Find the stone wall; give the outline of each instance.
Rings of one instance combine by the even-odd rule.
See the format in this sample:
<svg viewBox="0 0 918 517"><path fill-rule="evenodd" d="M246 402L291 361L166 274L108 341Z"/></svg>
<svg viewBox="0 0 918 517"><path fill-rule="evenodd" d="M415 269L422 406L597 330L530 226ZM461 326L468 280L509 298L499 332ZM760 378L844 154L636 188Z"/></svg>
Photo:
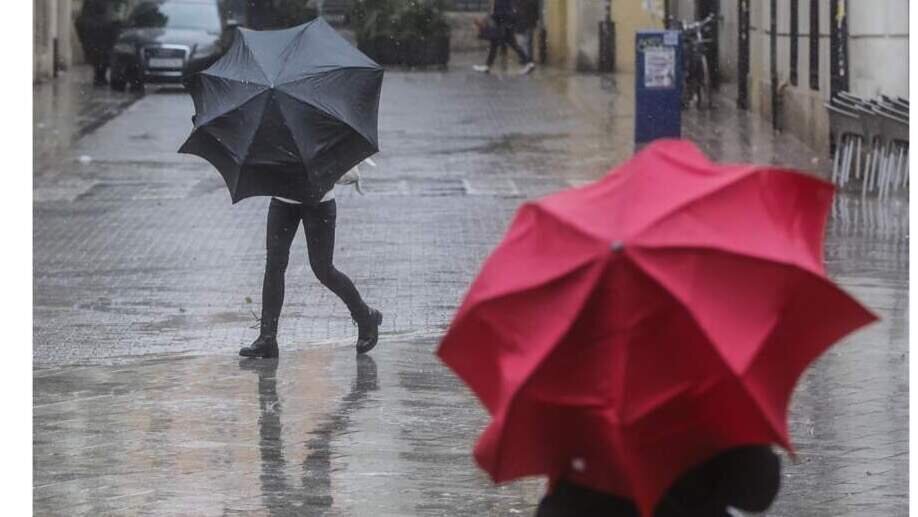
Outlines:
<svg viewBox="0 0 918 517"><path fill-rule="evenodd" d="M599 53L599 22L606 17L606 0L552 0L546 3L544 16L548 40L548 51L550 62L555 65L580 71L592 71L598 69ZM615 51L616 71L634 72L635 50L634 46L636 31L643 29L662 27L662 0L632 0L630 1L613 1L611 17L615 25Z"/></svg>
<svg viewBox="0 0 918 517"><path fill-rule="evenodd" d="M72 0L33 0L33 83L54 77L56 70L65 70L74 64L74 45L78 45L73 23L74 17Z"/></svg>

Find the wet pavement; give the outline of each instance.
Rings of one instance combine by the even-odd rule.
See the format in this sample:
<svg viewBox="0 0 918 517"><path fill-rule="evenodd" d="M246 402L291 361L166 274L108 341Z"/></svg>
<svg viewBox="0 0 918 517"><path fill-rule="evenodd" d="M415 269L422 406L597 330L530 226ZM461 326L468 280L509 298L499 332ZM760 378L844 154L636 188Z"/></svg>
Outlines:
<svg viewBox="0 0 918 517"><path fill-rule="evenodd" d="M631 155L632 77L573 76L547 69L525 78L501 73L483 76L456 66L449 72L386 72L381 111L379 168L365 171L366 197L340 188L336 265L352 277L369 302L386 312L382 341L372 358L355 360L351 343L355 333L344 306L318 284L308 270L302 236L297 237L288 273L288 294L280 329L282 356L278 364L239 363L234 351L255 337L253 312L259 310L266 200L246 200L233 207L218 175L200 160L174 153L190 129L191 101L181 92L151 90L143 98L101 92L76 110L65 139L35 144L41 155L34 178L34 504L37 515L149 515L530 515L543 487L538 479L494 488L473 465L469 452L486 416L468 392L431 354L485 254L498 242L515 208L527 199L592 180ZM907 515L907 362L908 204L903 198L884 202L841 194L833 207L825 258L832 276L884 319L832 349L803 377L790 414L799 459L785 462L784 489L769 515ZM769 162L823 172L830 164L790 136L775 136L759 118L724 107L712 113L687 112L685 132L717 159ZM36 121L47 105L36 96Z"/></svg>
<svg viewBox="0 0 918 517"><path fill-rule="evenodd" d="M136 94L119 94L106 87L93 86L93 70L86 66L78 66L60 74L56 80L40 83L33 88L33 135L33 166L37 173L44 174L59 172L61 155L66 153L76 142L118 115L141 97Z"/></svg>

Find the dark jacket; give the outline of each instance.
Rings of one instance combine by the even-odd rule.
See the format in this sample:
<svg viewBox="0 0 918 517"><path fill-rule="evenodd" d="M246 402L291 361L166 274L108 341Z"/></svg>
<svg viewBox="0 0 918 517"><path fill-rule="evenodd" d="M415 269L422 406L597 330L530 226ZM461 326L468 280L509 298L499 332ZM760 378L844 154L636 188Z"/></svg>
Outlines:
<svg viewBox="0 0 918 517"><path fill-rule="evenodd" d="M752 446L732 449L693 469L676 481L657 506L653 517L728 517L727 506L746 511L761 512L769 507L777 494L780 482L780 460L770 447ZM640 517L640 513L632 501L563 481L557 483L552 492L543 498L535 517Z"/></svg>
<svg viewBox="0 0 918 517"><path fill-rule="evenodd" d="M107 61L116 40L125 11L128 5L127 0L84 0L80 14L75 21L76 31L88 61L93 64Z"/></svg>
<svg viewBox="0 0 918 517"><path fill-rule="evenodd" d="M516 11L517 30L527 31L535 28L538 24L541 17L540 6L540 0L517 0L518 5Z"/></svg>
<svg viewBox="0 0 918 517"><path fill-rule="evenodd" d="M493 14L496 16L510 17L514 17L516 15L516 11L515 0L494 0Z"/></svg>

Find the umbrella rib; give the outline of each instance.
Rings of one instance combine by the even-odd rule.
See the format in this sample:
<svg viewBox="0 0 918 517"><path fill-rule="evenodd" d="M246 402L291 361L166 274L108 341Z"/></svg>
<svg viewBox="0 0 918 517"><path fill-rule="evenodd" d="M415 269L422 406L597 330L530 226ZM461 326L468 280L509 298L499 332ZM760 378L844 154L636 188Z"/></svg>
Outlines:
<svg viewBox="0 0 918 517"><path fill-rule="evenodd" d="M679 212L696 203L704 200L726 188L731 186L745 179L750 176L763 170L759 167L755 166L751 166L743 169L741 173L722 183L717 184L717 186L700 193L695 196L674 204L665 211L644 225L637 233L640 233L652 228L672 215Z"/></svg>
<svg viewBox="0 0 918 517"><path fill-rule="evenodd" d="M514 408L516 400L520 392L531 382L533 375L543 364L546 358L550 355L552 351L550 347L546 347L547 349L544 355L534 362L524 381L519 384L510 394L505 405L501 408L502 416L508 420L510 411ZM505 427L502 426L497 440L496 449L498 453L496 460L497 463L495 471L500 472L500 465L502 461L501 451L503 442L505 435ZM597 287L595 284L592 288L587 291L579 303L574 312L579 314ZM558 332L558 337L556 341L562 339L570 331L577 319L572 317L567 324ZM500 333L500 329L496 324L489 319L478 316L479 321L485 322ZM599 268L594 264L588 263L577 269L593 266ZM573 273L576 269L569 273Z"/></svg>
<svg viewBox="0 0 918 517"><path fill-rule="evenodd" d="M743 170L742 174L738 174L727 181L715 187L700 193L693 197L674 204L665 211L644 225L637 233L644 231L654 226L671 215L699 201L703 200L725 188L734 184L763 169L756 166L752 166ZM548 209L546 211L550 212L571 227L580 229L581 233L587 231L579 227L576 221L568 219L565 214ZM591 235L602 240L608 240L604 236L590 232ZM627 176L621 181L628 181Z"/></svg>
<svg viewBox="0 0 918 517"><path fill-rule="evenodd" d="M227 109L207 119L200 122L196 127L201 127L208 123L225 116L239 109L249 103L267 90L267 88L263 88L253 93L235 106ZM211 76L222 79L239 83L242 83L240 81L220 76Z"/></svg>
<svg viewBox="0 0 918 517"><path fill-rule="evenodd" d="M304 75L294 78L289 79L277 84L277 86L282 86L292 84L313 77L329 73L340 71L364 71L375 72L380 71L379 67L354 65L346 65L342 66L336 65L329 65L329 69L306 73Z"/></svg>
<svg viewBox="0 0 918 517"><path fill-rule="evenodd" d="M208 69L195 74L203 77L210 77L212 78L230 81L241 84L252 84L266 88L270 87L270 85L267 81L267 78L264 83L253 81L249 81L221 74L212 70ZM259 71L264 75L264 73L259 67Z"/></svg>
<svg viewBox="0 0 918 517"><path fill-rule="evenodd" d="M238 188L238 184L242 176L242 168L248 159L248 156L258 132L256 128L245 147L245 154L240 163L240 171L236 178L233 189L234 195ZM260 119L256 127L261 128L268 110L266 106L262 111Z"/></svg>
<svg viewBox="0 0 918 517"><path fill-rule="evenodd" d="M301 147L299 139L293 137L293 141L299 155L300 160L305 166L305 162L306 158L304 158L305 154L306 154ZM281 114L288 128L292 127L291 121L288 119L287 110L281 109ZM295 99L294 97L290 96L285 92L278 89L274 89L275 95L287 95L287 96Z"/></svg>
<svg viewBox="0 0 918 517"><path fill-rule="evenodd" d="M711 343L716 343L707 329L702 323L699 317L689 306L685 301L675 294L667 287L666 283L659 278L632 256L629 253L629 258L634 265L638 268L646 275L653 280L671 296L673 300L677 302L690 317L704 337ZM724 359L719 352L714 354L717 358L724 366L727 371L734 377L741 388L746 395L757 404L760 404L758 397L754 395L742 381L741 372L736 371L730 363ZM763 412L760 405L756 405L755 410L763 419L767 423L775 438L780 442L781 433L769 416Z"/></svg>
<svg viewBox="0 0 918 517"><path fill-rule="evenodd" d="M207 138L209 138L223 149L227 154L231 155L237 162L240 158L236 153L220 140L210 133L206 131L206 128L202 128L193 130L192 137L200 130Z"/></svg>
<svg viewBox="0 0 918 517"><path fill-rule="evenodd" d="M298 44L303 35L311 25L311 22L303 25L299 31L285 46L278 54L282 57L284 57L290 48ZM278 70L277 74L274 81L283 76L283 74L289 63L289 59L284 59L282 66Z"/></svg>
<svg viewBox="0 0 918 517"><path fill-rule="evenodd" d="M292 92L290 92L286 90L279 90L290 97L306 104L329 117L330 117L341 122L363 138L367 143L375 148L368 136L348 122L340 118L336 115L321 107L316 105L313 101L304 98ZM278 86L286 86L305 79L318 76L332 73L336 73L338 69L329 72L325 72L318 74L311 74L295 81L289 81ZM370 68L366 68L366 70L373 70ZM340 70L346 69L344 66Z"/></svg>
<svg viewBox="0 0 918 517"><path fill-rule="evenodd" d="M774 167L766 167L753 165L745 168L729 180L697 195L674 205L664 212L643 226L637 233L639 234L650 230L660 224L673 215L697 203L705 200L717 194L725 189L729 188L756 175L770 173L795 174L797 173ZM826 183L813 177L800 175L803 178L815 182Z"/></svg>
<svg viewBox="0 0 918 517"><path fill-rule="evenodd" d="M316 107L311 103L302 100L295 96L289 94L282 90L273 90L278 94L286 95L292 99L303 103L325 116L336 121L340 121L340 119L334 118L334 116ZM364 135L345 122L341 121L368 144L371 144ZM294 138L294 142L300 155L300 161L304 160L303 156L304 152L301 148L298 140ZM282 115L288 127L293 125L289 119L286 111L282 110ZM339 137L334 141L334 145L337 145L345 137Z"/></svg>
<svg viewBox="0 0 918 517"><path fill-rule="evenodd" d="M252 50L244 36L243 38L243 45L246 51L249 55L252 61L256 65L258 69L261 73L265 80L268 85L272 84L271 80ZM243 36L245 32L242 32Z"/></svg>
<svg viewBox="0 0 918 517"><path fill-rule="evenodd" d="M551 277L541 280L539 283L517 286L517 290L512 292L500 292L495 295L477 300L477 304L493 301L516 293L521 291L534 289L557 280L574 272L600 257L606 254L606 248L601 247L596 254L588 257ZM577 233L585 237L602 241L602 238L591 234L571 224L567 221L560 218L555 218L555 220L560 222L566 226L573 233ZM537 214L549 216L556 216L537 203L526 203L520 210L527 208L534 210Z"/></svg>
<svg viewBox="0 0 918 517"><path fill-rule="evenodd" d="M714 244L678 244L674 245L658 244L651 244L647 245L640 243L631 245L631 249L642 249L654 251L668 251L685 250L696 251L703 250L749 260L766 262L783 266L796 268L822 278L824 274L822 271L814 270L806 265L790 260L783 259L779 257L772 257L753 252L731 249L722 245Z"/></svg>
<svg viewBox="0 0 918 517"><path fill-rule="evenodd" d="M248 104L259 97L262 94L266 91L263 90L255 94L239 105L216 116L198 125L198 127L194 128L192 134L199 131L206 131L205 124L226 116ZM240 166L244 161L245 157L240 157L231 149L210 133L206 133L218 143L233 156L240 160ZM253 134L253 140L257 129ZM264 112L261 117L264 118Z"/></svg>

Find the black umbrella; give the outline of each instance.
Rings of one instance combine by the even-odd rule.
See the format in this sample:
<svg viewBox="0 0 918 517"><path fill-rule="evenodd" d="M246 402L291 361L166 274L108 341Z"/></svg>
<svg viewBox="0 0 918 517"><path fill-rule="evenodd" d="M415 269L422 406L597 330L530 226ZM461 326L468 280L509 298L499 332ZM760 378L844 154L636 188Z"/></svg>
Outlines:
<svg viewBox="0 0 918 517"><path fill-rule="evenodd" d="M303 25L283 30L259 31L241 29L227 53L209 68L191 78L188 85L195 104L194 130L178 152L198 155L213 164L224 178L234 203L251 196L273 195L311 203L325 194L344 173L378 150L377 115L383 72L381 67L351 45L321 18Z"/></svg>

